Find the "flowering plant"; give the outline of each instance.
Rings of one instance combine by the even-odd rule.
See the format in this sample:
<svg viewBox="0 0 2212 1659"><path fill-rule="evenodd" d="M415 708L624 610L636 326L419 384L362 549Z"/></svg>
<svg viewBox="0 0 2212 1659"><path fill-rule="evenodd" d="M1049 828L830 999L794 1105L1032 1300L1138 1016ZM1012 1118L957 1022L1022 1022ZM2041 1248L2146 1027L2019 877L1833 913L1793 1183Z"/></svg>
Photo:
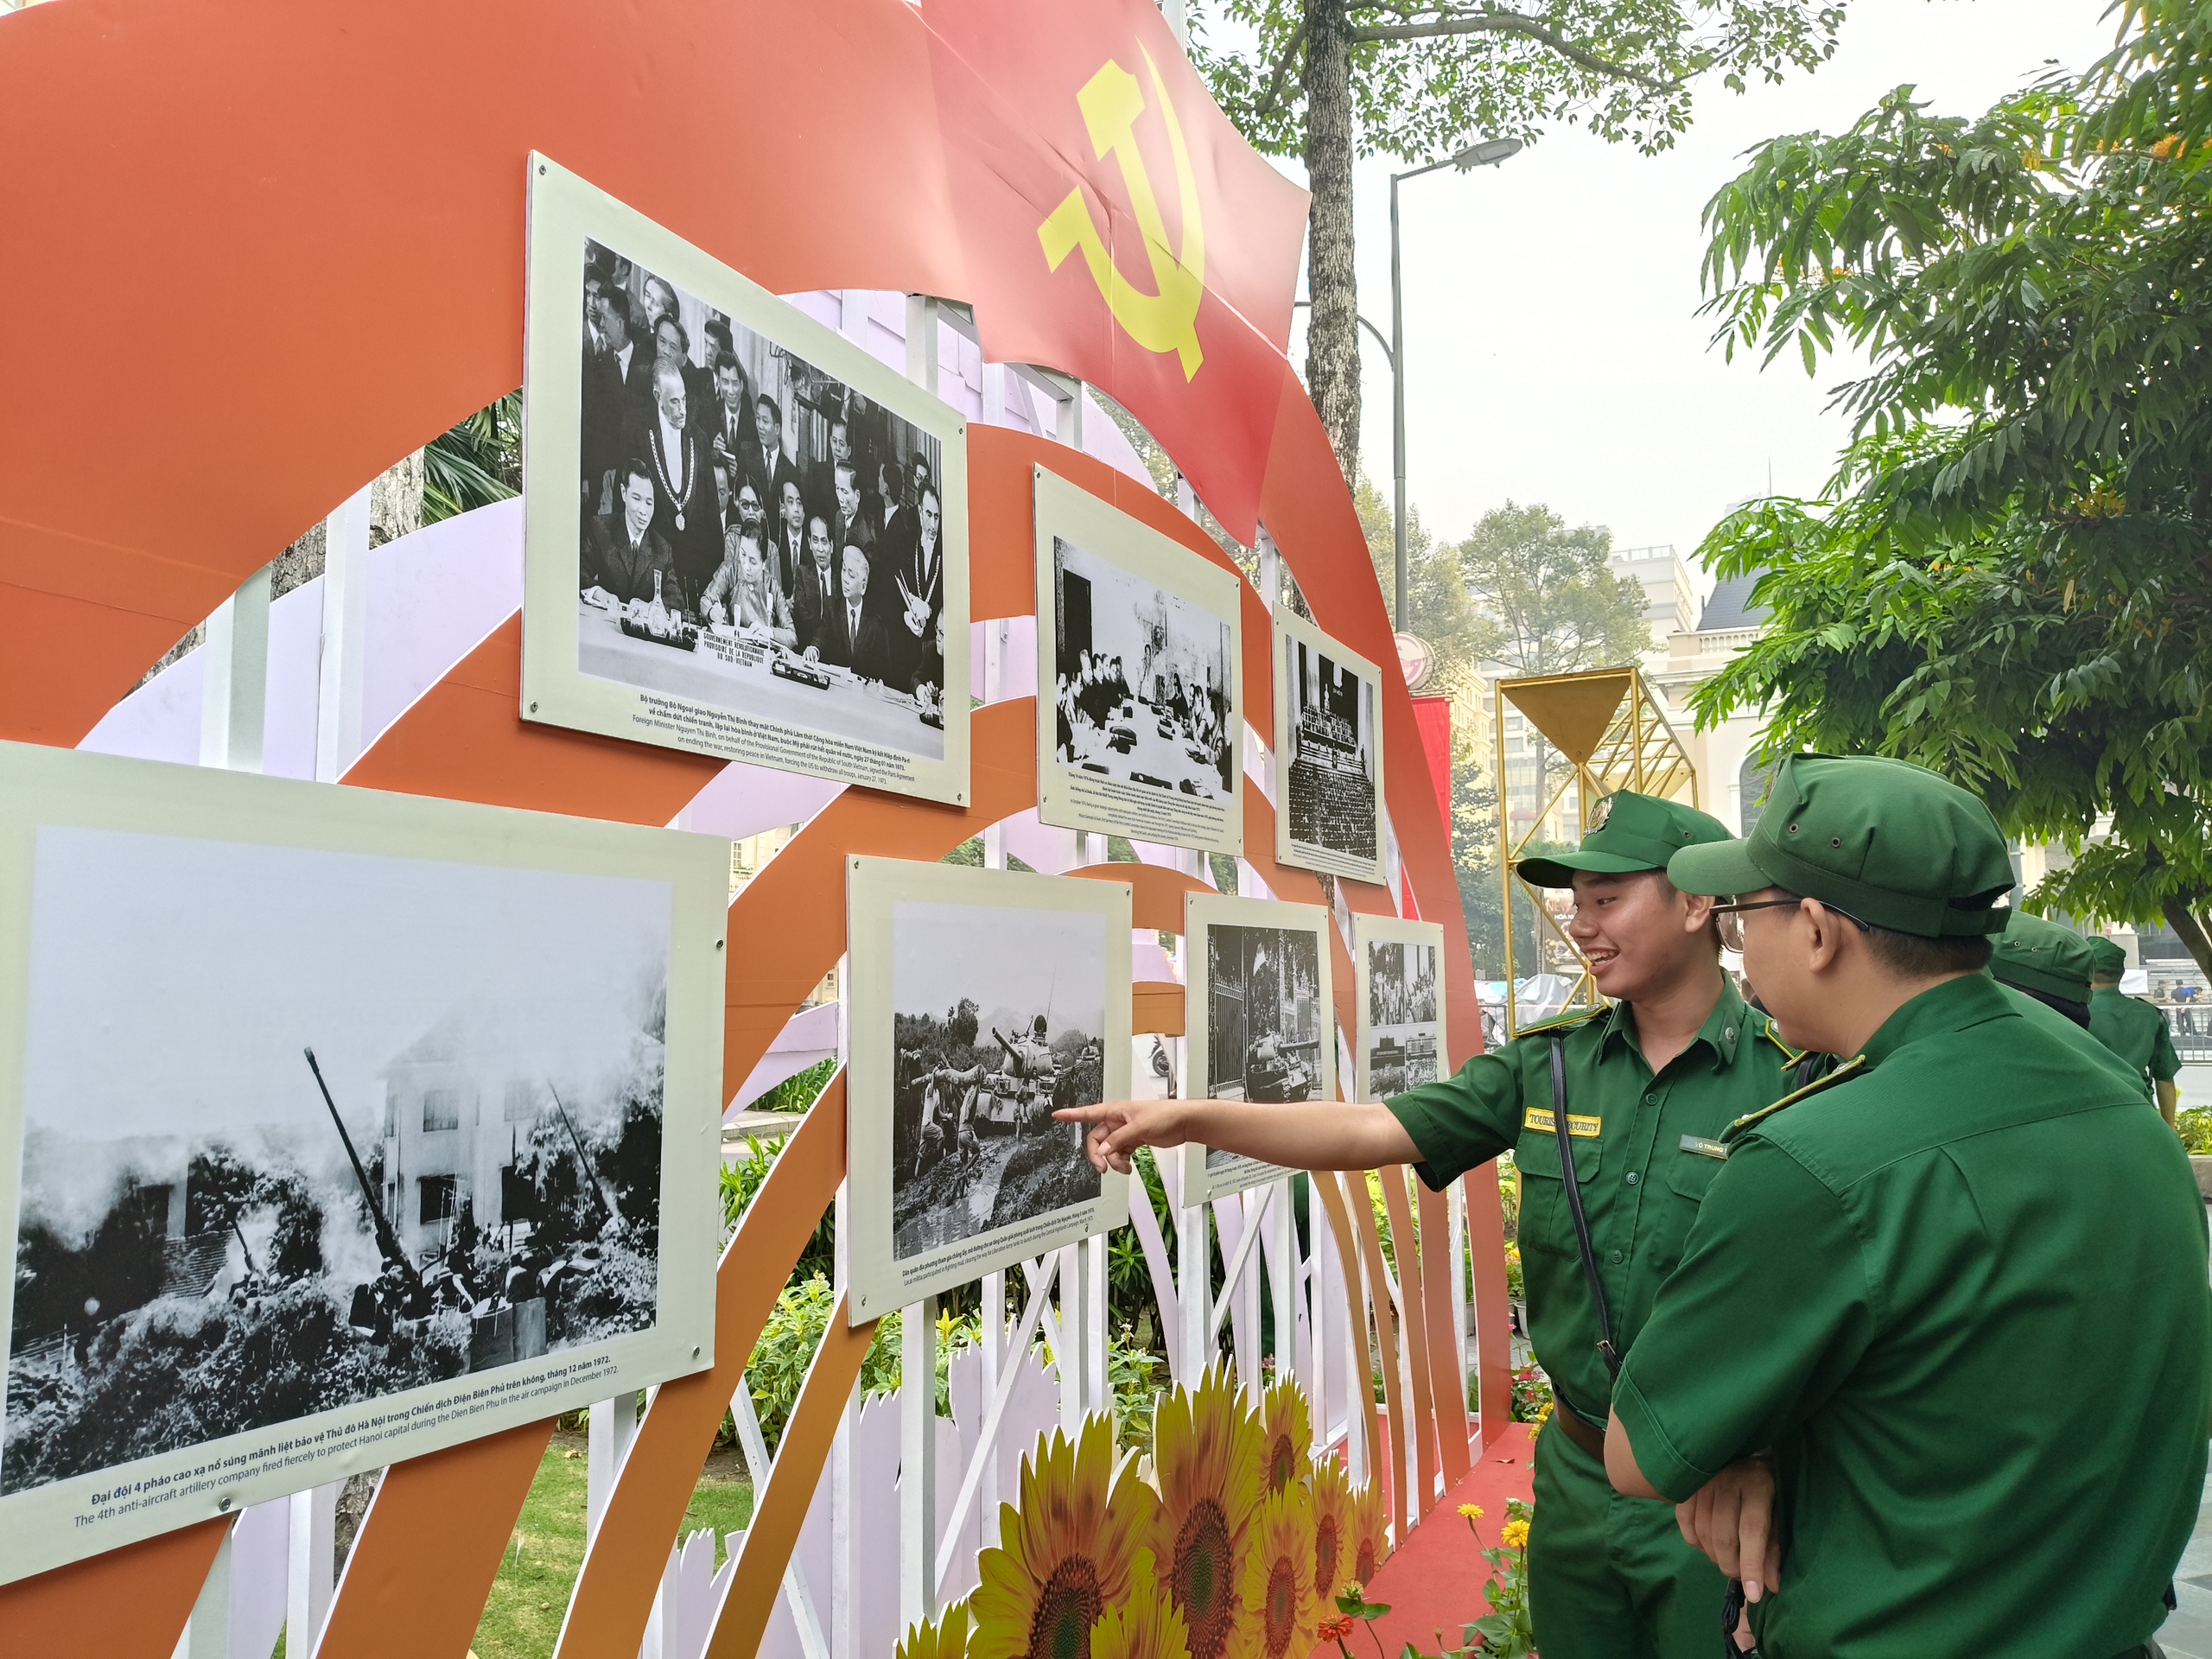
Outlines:
<svg viewBox="0 0 2212 1659"><path fill-rule="evenodd" d="M1553 1410L1553 1391L1546 1373L1537 1365L1531 1363L1515 1370L1511 1376L1511 1418L1516 1421L1541 1423L1548 1419Z"/></svg>
<svg viewBox="0 0 2212 1659"><path fill-rule="evenodd" d="M1484 1594L1491 1612L1464 1627L1467 1649L1499 1659L1532 1659L1536 1653L1529 1613L1526 1555L1533 1506L1516 1497L1509 1501L1498 1545L1481 1549L1494 1574L1484 1585ZM1470 1504L1460 1510L1479 1545L1484 1541L1476 1522L1482 1512Z"/></svg>

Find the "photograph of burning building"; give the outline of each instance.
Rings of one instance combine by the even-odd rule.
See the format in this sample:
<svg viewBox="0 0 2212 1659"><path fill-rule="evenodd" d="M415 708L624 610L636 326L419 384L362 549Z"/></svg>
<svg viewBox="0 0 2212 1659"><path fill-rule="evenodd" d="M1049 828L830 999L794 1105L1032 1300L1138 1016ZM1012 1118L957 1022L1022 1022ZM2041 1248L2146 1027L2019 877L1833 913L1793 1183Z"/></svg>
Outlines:
<svg viewBox="0 0 2212 1659"><path fill-rule="evenodd" d="M1361 979L1358 1049L1362 1071L1361 1099L1382 1099L1438 1079L1441 1046L1441 1002L1439 984L1442 930L1436 925L1358 915L1354 919L1355 957Z"/></svg>
<svg viewBox="0 0 2212 1659"><path fill-rule="evenodd" d="M857 1302L880 1310L1121 1223L1126 1178L1101 1176L1083 1151L1084 1125L1054 1122L1055 1109L1126 1096L1129 1049L1129 889L1123 884L861 859L853 882L853 995L849 1020L854 1217L853 1281Z"/></svg>
<svg viewBox="0 0 2212 1659"><path fill-rule="evenodd" d="M0 1493L14 1493L652 1327L660 1274L664 1071L673 889L661 881L50 823L38 830L32 872L26 1018Z"/></svg>
<svg viewBox="0 0 2212 1659"><path fill-rule="evenodd" d="M1382 781L1378 720L1379 677L1374 667L1297 619L1278 615L1277 736L1284 777L1277 833L1278 861L1354 880L1382 881L1380 814Z"/></svg>
<svg viewBox="0 0 2212 1659"><path fill-rule="evenodd" d="M1204 1065L1205 1097L1273 1104L1332 1097L1335 1089L1326 948L1321 929L1332 925L1319 906L1194 895L1185 902L1191 960L1204 963L1203 981L1194 975L1189 1001L1204 1016L1191 1022L1191 1065ZM1236 1154L1206 1149L1203 1173L1213 1197L1267 1178L1274 1173Z"/></svg>

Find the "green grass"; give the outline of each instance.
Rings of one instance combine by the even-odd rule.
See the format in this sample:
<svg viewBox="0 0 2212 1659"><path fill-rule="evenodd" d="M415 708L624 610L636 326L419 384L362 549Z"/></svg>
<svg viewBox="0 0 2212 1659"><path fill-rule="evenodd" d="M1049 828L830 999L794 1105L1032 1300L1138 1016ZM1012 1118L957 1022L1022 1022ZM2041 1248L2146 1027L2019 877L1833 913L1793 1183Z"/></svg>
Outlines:
<svg viewBox="0 0 2212 1659"><path fill-rule="evenodd" d="M582 1431L556 1431L524 1503L472 1645L475 1659L544 1659L552 1653L584 1553L588 1479L587 1436ZM749 1524L753 1491L734 1452L721 1450L710 1458L683 1517L682 1535L707 1526L715 1531L717 1566L727 1557L721 1541L727 1533Z"/></svg>

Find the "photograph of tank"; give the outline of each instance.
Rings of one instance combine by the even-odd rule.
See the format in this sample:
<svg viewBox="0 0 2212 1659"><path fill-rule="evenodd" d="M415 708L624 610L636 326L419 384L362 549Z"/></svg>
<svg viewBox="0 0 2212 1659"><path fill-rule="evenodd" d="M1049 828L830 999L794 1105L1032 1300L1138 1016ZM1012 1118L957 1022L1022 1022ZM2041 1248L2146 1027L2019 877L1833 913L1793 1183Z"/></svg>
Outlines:
<svg viewBox="0 0 2212 1659"><path fill-rule="evenodd" d="M1363 1073L1361 1098L1381 1099L1436 1080L1440 1075L1441 1028L1439 982L1441 937L1438 925L1363 916L1354 918L1355 954L1362 976L1359 1052Z"/></svg>
<svg viewBox="0 0 2212 1659"><path fill-rule="evenodd" d="M1189 1063L1194 1072L1203 1064L1205 1097L1272 1104L1334 1097L1335 1087L1325 940L1321 929L1331 925L1320 907L1193 894L1186 902L1186 929L1192 960L1204 965L1190 988L1190 1003L1203 1013L1190 1021ZM1198 1176L1214 1197L1272 1177L1274 1172L1232 1153L1206 1148ZM1185 1159L1185 1179L1193 1179L1191 1160Z"/></svg>
<svg viewBox="0 0 2212 1659"><path fill-rule="evenodd" d="M1383 880L1380 854L1381 757L1378 734L1380 680L1375 667L1295 618L1278 615L1277 737L1284 778L1277 823L1277 861L1341 877L1378 883Z"/></svg>
<svg viewBox="0 0 2212 1659"><path fill-rule="evenodd" d="M1236 690L1240 586L1234 574L1041 467L1037 469L1039 684L1051 689L1039 705L1039 817L1048 823L1210 851L1241 851L1241 707Z"/></svg>
<svg viewBox="0 0 2212 1659"><path fill-rule="evenodd" d="M900 1260L1098 1198L1102 1179L1082 1151L1083 1128L1053 1122L1053 1109L1103 1100L1105 920L1093 914L903 903L893 907L893 1018L898 1067L893 1116L893 1250Z"/></svg>
<svg viewBox="0 0 2212 1659"><path fill-rule="evenodd" d="M666 882L52 824L37 831L29 927L29 972L0 1492L10 1494L652 1327L660 1272L664 1066L672 893Z"/></svg>

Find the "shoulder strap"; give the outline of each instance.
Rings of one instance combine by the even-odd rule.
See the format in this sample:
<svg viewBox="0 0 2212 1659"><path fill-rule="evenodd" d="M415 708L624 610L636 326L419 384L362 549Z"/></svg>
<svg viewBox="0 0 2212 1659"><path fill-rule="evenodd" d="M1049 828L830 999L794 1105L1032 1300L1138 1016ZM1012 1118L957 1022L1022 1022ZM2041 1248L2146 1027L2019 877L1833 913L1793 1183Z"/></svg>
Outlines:
<svg viewBox="0 0 2212 1659"><path fill-rule="evenodd" d="M1609 1310L1595 1258L1572 1152L1567 1108L1563 1039L1554 1034L1549 1040L1554 1132L1559 1147L1564 1185L1580 1257L1594 1306L1599 1336L1597 1346L1610 1374L1618 1376L1621 1361L1614 1343Z"/></svg>
<svg viewBox="0 0 2212 1659"><path fill-rule="evenodd" d="M1726 1143L1733 1143L1742 1134L1778 1111L1861 1073L1866 1064L1864 1054L1856 1056L1764 1108L1739 1117L1730 1123L1719 1137Z"/></svg>

